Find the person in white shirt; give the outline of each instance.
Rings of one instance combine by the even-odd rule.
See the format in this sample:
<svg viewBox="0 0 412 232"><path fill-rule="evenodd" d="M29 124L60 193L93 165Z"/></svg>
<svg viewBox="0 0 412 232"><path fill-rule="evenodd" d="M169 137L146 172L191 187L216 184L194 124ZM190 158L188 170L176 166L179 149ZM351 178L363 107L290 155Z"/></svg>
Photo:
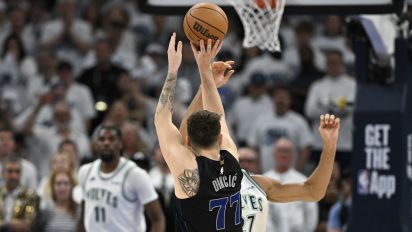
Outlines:
<svg viewBox="0 0 412 232"><path fill-rule="evenodd" d="M76 17L75 13L77 4L77 0L59 0L57 5L60 15L61 16L44 24L39 44L45 48L56 49L59 58L69 60L74 64L75 69L75 73L77 73L82 65L83 55L89 50L92 39L92 34L91 27L87 22Z"/></svg>
<svg viewBox="0 0 412 232"><path fill-rule="evenodd" d="M105 125L99 128L97 132L97 150L99 159L91 163L83 165L80 169L78 174L79 184L83 191L82 218L80 228L89 231L132 231L141 232L146 231L146 225L144 215L145 211L152 224L151 231L159 232L164 230L164 217L157 195L148 175L144 170L138 167L135 163L120 156L122 147L121 136L121 132L119 128Z"/></svg>
<svg viewBox="0 0 412 232"><path fill-rule="evenodd" d="M251 129L257 117L268 112L273 112L273 105L271 100L267 93L266 77L262 72L253 73L250 77L249 86L247 87L248 95L238 98L235 102L231 111L229 112L228 119L233 128L239 144L243 144L246 142L247 136Z"/></svg>
<svg viewBox="0 0 412 232"><path fill-rule="evenodd" d="M267 231L287 232L298 231L307 232L315 230L318 220L318 207L316 202L306 202L298 201L296 202L291 202L286 204L272 203L269 206L269 219L266 227ZM292 165L293 165L294 146L291 141L285 138L282 138L276 141L274 156L275 162L275 168L263 174L264 175L277 180L281 183L287 184L288 183L297 183L306 181L307 177L294 169Z"/></svg>
<svg viewBox="0 0 412 232"><path fill-rule="evenodd" d="M83 118L85 127L86 127L86 132L90 128L91 120L96 116L96 112L94 106L94 100L91 93L90 89L86 85L79 83L75 81L74 76L72 65L69 62L61 61L57 68L57 72L59 79L65 90L65 99L68 104L71 108L76 108L81 114Z"/></svg>
<svg viewBox="0 0 412 232"><path fill-rule="evenodd" d="M311 85L305 105L305 114L312 122L312 128L315 132L319 125L317 119L318 115L326 113L332 113L341 118L342 127L340 139L337 148L337 160L343 169L346 169L351 163L350 153L352 149L353 118L355 97L356 93L356 81L344 73L343 57L340 51L334 50L327 53L327 75L321 79L316 81ZM312 156L315 163L318 158L322 145L321 137L315 133L313 147L314 152Z"/></svg>
<svg viewBox="0 0 412 232"><path fill-rule="evenodd" d="M16 143L15 136L13 131L9 129L0 129L0 162L7 159L7 157L20 155L16 153L18 149L18 145ZM35 166L29 161L25 159L21 159L20 162L22 166L22 170L20 182L21 185L28 187L32 189L36 189L38 181L37 170ZM0 178L0 184L4 181ZM0 164L0 174L2 167Z"/></svg>
<svg viewBox="0 0 412 232"><path fill-rule="evenodd" d="M297 170L302 170L306 165L310 155L313 136L307 122L303 116L291 110L291 98L289 89L284 86L279 86L274 89L273 95L274 111L262 114L254 120L254 124L250 129L247 139L247 144L252 147L257 149L260 155L260 167L262 172L265 172L273 168L273 153L276 141L282 137L286 137L292 140L299 155L294 160Z"/></svg>

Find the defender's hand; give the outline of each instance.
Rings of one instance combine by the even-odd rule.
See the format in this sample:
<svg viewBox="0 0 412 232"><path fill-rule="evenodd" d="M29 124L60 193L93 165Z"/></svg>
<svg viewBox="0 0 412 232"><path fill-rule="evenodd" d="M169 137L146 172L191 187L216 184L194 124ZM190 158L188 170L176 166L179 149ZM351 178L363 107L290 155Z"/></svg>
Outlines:
<svg viewBox="0 0 412 232"><path fill-rule="evenodd" d="M172 72L177 73L178 70L181 64L182 58L182 46L183 46L181 41L178 42L177 49L176 48L176 33L173 33L169 43L168 52L167 50L168 58L169 72Z"/></svg>
<svg viewBox="0 0 412 232"><path fill-rule="evenodd" d="M340 123L340 119L335 117L336 116L327 114L325 115L321 115L320 117L320 121L319 132L324 144L332 145L336 145L337 143L339 133Z"/></svg>
<svg viewBox="0 0 412 232"><path fill-rule="evenodd" d="M216 87L219 88L225 85L230 79L234 72L234 70L232 70L232 65L236 62L232 61L228 61L224 62L223 61L219 61L217 62L213 62L212 67L212 71Z"/></svg>
<svg viewBox="0 0 412 232"><path fill-rule="evenodd" d="M212 47L212 41L213 40L209 39L207 41L207 45L205 45L205 43L202 39L200 42L200 49L196 48L196 46L192 43L191 42L191 47L195 58L199 68L206 68L211 67L211 65L217 54L220 50L223 43L219 41L221 40L216 40L216 41Z"/></svg>

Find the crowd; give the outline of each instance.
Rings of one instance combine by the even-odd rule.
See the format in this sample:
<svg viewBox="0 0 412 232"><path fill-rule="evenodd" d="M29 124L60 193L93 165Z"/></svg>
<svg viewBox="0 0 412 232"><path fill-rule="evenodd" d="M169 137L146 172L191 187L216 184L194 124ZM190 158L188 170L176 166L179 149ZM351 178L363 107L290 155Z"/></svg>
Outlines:
<svg viewBox="0 0 412 232"><path fill-rule="evenodd" d="M0 158L1 164L0 193L0 231L51 231L74 231L80 216L79 207L82 197L82 190L77 184L77 172L80 166L96 159L94 155L96 136L93 132L102 124L114 125L122 130L123 156L134 161L149 173L153 184L159 194L167 221L167 231L173 231L173 179L158 146L153 122L156 103L167 72L166 48L171 33L175 31L185 43L183 47L183 59L177 83L173 120L178 126L200 80L196 64L181 27L182 17L144 14L138 8L135 0L106 1L96 0L15 1L0 0ZM284 16L280 32L282 53L268 53L255 48L242 48L242 29L239 19L232 18L222 50L218 56L220 60L234 60L236 72L229 84L219 89L234 138L238 142L241 167L251 172L263 174L284 182L304 181L316 165L322 148L321 140L317 131L320 114L333 113L342 120L334 172L325 197L318 203L299 202L270 205L268 231L343 231L350 217L351 192L350 175L354 107L356 84L354 77L354 57L349 40L346 36L343 18L333 15L323 16Z"/></svg>

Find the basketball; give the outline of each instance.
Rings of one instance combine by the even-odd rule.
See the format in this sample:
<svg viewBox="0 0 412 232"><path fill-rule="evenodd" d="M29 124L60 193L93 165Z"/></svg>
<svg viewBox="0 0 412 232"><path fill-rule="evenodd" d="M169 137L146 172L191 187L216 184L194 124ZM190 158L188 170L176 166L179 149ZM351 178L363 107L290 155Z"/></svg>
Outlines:
<svg viewBox="0 0 412 232"><path fill-rule="evenodd" d="M213 3L200 3L191 7L184 17L183 24L183 28L186 35L189 40L198 46L201 39L205 41L210 38L213 42L217 40L223 40L227 32L228 28L228 20L226 15L224 11L217 5Z"/></svg>

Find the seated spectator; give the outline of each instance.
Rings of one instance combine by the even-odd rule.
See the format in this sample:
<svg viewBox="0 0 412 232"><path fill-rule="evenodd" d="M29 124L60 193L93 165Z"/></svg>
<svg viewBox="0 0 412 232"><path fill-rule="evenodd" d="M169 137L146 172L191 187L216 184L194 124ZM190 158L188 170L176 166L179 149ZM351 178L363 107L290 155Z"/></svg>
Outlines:
<svg viewBox="0 0 412 232"><path fill-rule="evenodd" d="M239 161L240 167L248 172L252 174L258 174L259 167L259 163L257 157L256 151L248 147L241 147L238 149Z"/></svg>
<svg viewBox="0 0 412 232"><path fill-rule="evenodd" d="M268 112L273 112L273 105L271 100L267 93L267 89L268 89L266 77L262 72L258 72L251 75L247 89L248 94L246 96L237 98L234 104L232 109L229 113L228 119L233 128L234 133L240 145L244 145L246 142L247 136L250 132L256 118Z"/></svg>
<svg viewBox="0 0 412 232"><path fill-rule="evenodd" d="M50 179L49 187L52 191L53 206L46 209L41 212L39 217L33 227L33 231L56 232L71 232L76 231L77 224L81 218L81 211L79 206L73 199L73 190L77 183L72 172L65 169L60 169L52 172Z"/></svg>
<svg viewBox="0 0 412 232"><path fill-rule="evenodd" d="M76 173L76 171L74 167L74 163L71 161L69 156L67 153L59 152L52 157L49 174L41 179L39 186L37 189L37 192L41 199L40 209L45 209L53 206L54 204L53 200L52 199L52 192L50 186L50 181L53 173L59 170L68 170L72 172L72 173Z"/></svg>
<svg viewBox="0 0 412 232"><path fill-rule="evenodd" d="M11 157L17 157L20 155L18 146L16 142L14 133L11 129L5 128L0 130L0 162L4 162ZM36 189L37 185L37 171L35 167L32 163L25 159L18 160L22 167L20 175L21 179L19 183L23 186L33 189ZM0 182L3 184L4 180L1 180Z"/></svg>
<svg viewBox="0 0 412 232"><path fill-rule="evenodd" d="M76 108L83 118L85 127L87 132L89 130L91 121L95 116L96 114L94 105L94 101L92 97L90 89L86 86L75 81L74 76L72 65L68 62L63 61L58 65L57 72L60 82L65 90L65 99L68 104L71 108Z"/></svg>
<svg viewBox="0 0 412 232"><path fill-rule="evenodd" d="M288 203L269 203L269 211L267 227L267 231L314 231L318 222L318 207L316 202L292 202ZM275 164L272 170L268 171L264 175L275 179L283 183L298 183L306 181L307 177L302 174L295 169L293 167L294 146L291 141L285 138L281 138L277 140L275 147L274 156ZM273 218L281 218L281 224L274 223Z"/></svg>
<svg viewBox="0 0 412 232"><path fill-rule="evenodd" d="M261 115L255 119L247 138L247 145L257 149L259 155L261 171L264 172L268 171L273 168L273 153L275 149L275 143L279 138L284 137L292 140L298 155L294 161L294 165L298 171L302 171L308 163L308 161L310 156L313 137L307 122L303 116L291 110L291 98L289 89L284 86L280 86L274 89L272 96L274 106L273 111Z"/></svg>
<svg viewBox="0 0 412 232"><path fill-rule="evenodd" d="M93 120L92 129L101 124L107 108L109 108L113 102L120 98L120 94L117 88L117 83L120 75L126 71L119 66L114 64L111 60L111 56L113 53L113 48L110 43L108 39L100 39L95 43L96 59L96 64L89 68L84 71L80 76L78 80L79 82L84 84L89 87L92 93L95 104L98 103L101 105L105 106L98 109L98 113L97 117Z"/></svg>
<svg viewBox="0 0 412 232"><path fill-rule="evenodd" d="M88 136L82 131L76 130L70 127L71 123L71 115L69 106L64 101L60 101L53 105L53 125L50 127L43 127L34 125L34 121L40 109L42 104L39 104L33 112L28 118L25 123L24 130L25 134L30 137L34 137L40 144L44 144L46 148L41 159L36 162L40 170L42 170L41 177L45 176L47 173L52 155L57 151L60 143L65 140L69 139L73 141L77 144L80 158L90 155L90 142ZM37 144L31 144L35 146Z"/></svg>
<svg viewBox="0 0 412 232"><path fill-rule="evenodd" d="M339 16L335 15L328 15L324 21L324 30L322 34L316 36L314 39L313 45L318 49L325 53L326 53L330 50L338 50L343 54L343 58L344 62L347 66L351 66L354 62L354 58L355 58L353 53L348 46L347 40L345 37L344 31L343 18Z"/></svg>
<svg viewBox="0 0 412 232"><path fill-rule="evenodd" d="M77 0L59 0L57 5L60 17L45 23L41 35L40 44L47 49L52 49L57 51L57 56L61 59L70 60L74 65L75 69L75 73L78 73L82 64L83 56L89 50L92 39L91 28L88 23L76 17L76 12Z"/></svg>
<svg viewBox="0 0 412 232"><path fill-rule="evenodd" d="M123 156L136 162L141 168L146 169L139 164L141 161L143 165L149 166L149 160L148 156L151 146L148 141L148 136L146 132L136 124L130 122L126 122L121 129L122 130L123 152Z"/></svg>
<svg viewBox="0 0 412 232"><path fill-rule="evenodd" d="M58 148L58 152L66 153L69 157L71 163L72 162L74 166L74 170L77 171L79 167L80 161L80 154L79 156L77 145L73 140L67 139L68 140L64 140L59 144Z"/></svg>
<svg viewBox="0 0 412 232"><path fill-rule="evenodd" d="M337 148L336 159L343 169L345 169L351 165L351 152L353 147L352 142L354 105L356 93L356 81L345 72L343 62L343 57L341 52L337 50L327 52L327 65L326 74L323 78L313 82L310 87L307 99L305 105L305 115L312 123L312 131L316 132L319 126L319 115L327 113L333 114L340 118L341 128ZM314 152L312 157L314 164L319 159L322 147L322 141L318 133L315 133L313 148Z"/></svg>
<svg viewBox="0 0 412 232"><path fill-rule="evenodd" d="M35 191L26 187L22 186L20 182L24 168L21 159L11 156L2 162L2 172L5 183L0 188L0 231L11 231L30 232L32 224L36 217L39 211L39 198L36 194Z"/></svg>
<svg viewBox="0 0 412 232"><path fill-rule="evenodd" d="M27 55L20 38L15 34L10 34L5 40L3 46L3 50L1 54L0 67L0 83L1 95L4 99L8 99L11 103L12 109L14 114L20 113L22 110L30 104L27 93L28 81L37 71L36 63L31 57Z"/></svg>

